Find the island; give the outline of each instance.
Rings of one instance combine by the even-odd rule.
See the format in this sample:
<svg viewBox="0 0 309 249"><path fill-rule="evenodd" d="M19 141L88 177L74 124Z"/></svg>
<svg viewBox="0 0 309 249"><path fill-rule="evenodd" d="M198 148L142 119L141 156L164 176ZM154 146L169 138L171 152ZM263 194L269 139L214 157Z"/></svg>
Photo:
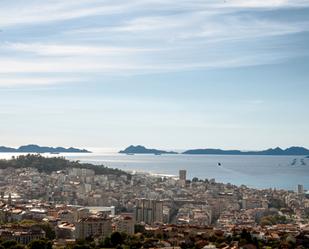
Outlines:
<svg viewBox="0 0 309 249"><path fill-rule="evenodd" d="M182 153L182 154L195 155L261 155L282 156L304 156L309 154L309 150L303 147L297 147L293 146L295 147L290 147L286 149L281 149L280 147L267 149L268 150L256 151L249 151L231 150L211 149L196 149L188 150Z"/></svg>
<svg viewBox="0 0 309 249"><path fill-rule="evenodd" d="M51 147L41 146L33 144L28 145L21 146L18 148L14 148L2 146L0 146L0 153L50 153L54 154L63 153L91 153L91 152L85 149L79 149L72 147L68 148L60 147Z"/></svg>
<svg viewBox="0 0 309 249"><path fill-rule="evenodd" d="M179 154L176 152L172 151L168 151L153 149L149 149L143 146L139 145L136 146L132 145L123 150L119 151L119 153L124 154L153 154L157 155L166 154Z"/></svg>

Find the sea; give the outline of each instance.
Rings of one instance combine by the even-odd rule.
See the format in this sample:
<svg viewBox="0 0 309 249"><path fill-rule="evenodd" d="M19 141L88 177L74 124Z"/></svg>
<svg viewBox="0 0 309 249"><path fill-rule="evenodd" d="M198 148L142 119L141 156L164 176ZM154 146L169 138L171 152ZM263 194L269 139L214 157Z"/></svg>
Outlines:
<svg viewBox="0 0 309 249"><path fill-rule="evenodd" d="M113 152L95 152L93 153L62 153L57 155L44 153L44 156L62 156L70 160L91 163L99 165L101 164L108 167L121 169L126 171L135 172L143 172L151 174L166 176L177 176L180 169L185 169L187 172L187 178L191 180L194 176L200 179L215 179L216 182L229 183L240 186L241 185L261 189L265 189L272 188L290 190L296 190L298 184L302 184L306 190L309 190L309 159L304 156L262 156L240 155L185 155L181 154L171 155L152 155L136 154L134 155L120 154ZM0 153L0 158L8 159L19 154L17 153Z"/></svg>

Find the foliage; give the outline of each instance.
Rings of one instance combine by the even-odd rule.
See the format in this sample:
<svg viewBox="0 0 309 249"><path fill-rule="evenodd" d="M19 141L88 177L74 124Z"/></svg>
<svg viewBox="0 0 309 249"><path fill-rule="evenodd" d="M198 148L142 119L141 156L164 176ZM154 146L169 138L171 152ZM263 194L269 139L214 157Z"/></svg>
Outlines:
<svg viewBox="0 0 309 249"><path fill-rule="evenodd" d="M44 240L35 240L31 241L28 245L28 248L31 249L52 249L52 243L50 241Z"/></svg>
<svg viewBox="0 0 309 249"><path fill-rule="evenodd" d="M243 229L241 233L241 239L244 239L247 243L251 243L252 242L252 238L250 233L245 229Z"/></svg>
<svg viewBox="0 0 309 249"><path fill-rule="evenodd" d="M56 238L56 234L55 231L50 224L46 223L41 223L37 225L46 233L46 238L50 240L52 240Z"/></svg>
<svg viewBox="0 0 309 249"><path fill-rule="evenodd" d="M285 248L289 249L296 248L309 248L309 239L306 233L304 232L295 237L287 233L282 235L280 240L261 240L255 237L252 237L251 233L245 229L241 231L236 231L230 236L226 237L222 231L212 231L204 235L200 235L192 233L181 241L179 245L182 249L198 249L207 244L213 244L219 248L230 246L237 244L241 247L246 248L255 248L259 249L274 248ZM68 245L65 249L97 249L101 248L130 249L153 248L159 245L162 238L157 238L156 233L147 233L148 239L145 232L132 235L128 235L123 233L115 232L110 237L106 237L97 244L92 239L80 240L76 241L75 245ZM52 245L51 241L45 240L35 240L28 244L27 249L51 249ZM0 249L21 249L26 248L21 245L17 245L16 241L5 241L0 244ZM172 244L175 238L167 233L164 240Z"/></svg>
<svg viewBox="0 0 309 249"><path fill-rule="evenodd" d="M307 219L308 217L309 219L309 208L305 208L304 212Z"/></svg>
<svg viewBox="0 0 309 249"><path fill-rule="evenodd" d="M136 224L134 230L135 228L135 232L138 233L144 233L145 231L145 226L138 224Z"/></svg>
<svg viewBox="0 0 309 249"><path fill-rule="evenodd" d="M25 246L21 244L18 244L14 246L9 249L25 249Z"/></svg>
<svg viewBox="0 0 309 249"><path fill-rule="evenodd" d="M198 182L200 180L196 177L195 176L192 180L192 182Z"/></svg>
<svg viewBox="0 0 309 249"><path fill-rule="evenodd" d="M88 245L75 245L75 247L74 245L72 249L90 249L92 248Z"/></svg>
<svg viewBox="0 0 309 249"><path fill-rule="evenodd" d="M273 197L269 199L269 208L274 208L278 209L285 208L286 206L286 205L283 200L277 198L273 198Z"/></svg>
<svg viewBox="0 0 309 249"><path fill-rule="evenodd" d="M111 241L110 237L105 237L104 239L99 242L100 247L103 248L108 248L112 247Z"/></svg>
<svg viewBox="0 0 309 249"><path fill-rule="evenodd" d="M286 224L287 222L287 220L285 216L275 215L272 215L268 216L264 216L260 221L260 225L264 226L271 225L282 224Z"/></svg>
<svg viewBox="0 0 309 249"><path fill-rule="evenodd" d="M115 232L111 234L111 240L110 240L113 247L118 246L116 245L121 245L123 243L123 239L122 235L118 232Z"/></svg>
<svg viewBox="0 0 309 249"><path fill-rule="evenodd" d="M9 240L2 242L1 246L2 245L5 249L9 249L12 248L12 247L17 245L17 242L14 240Z"/></svg>
<svg viewBox="0 0 309 249"><path fill-rule="evenodd" d="M81 163L78 161L71 161L67 160L63 157L54 157L50 158L44 157L39 154L30 154L26 155L22 155L15 158L14 156L11 160L0 159L0 169L3 169L11 167L14 168L34 168L41 172L50 173L54 171L58 171L65 170L71 168L78 168L89 169L94 170L96 174L102 175L111 174L119 176L122 175L130 176L129 174L119 169L114 169L106 167L103 165L95 165L87 163Z"/></svg>

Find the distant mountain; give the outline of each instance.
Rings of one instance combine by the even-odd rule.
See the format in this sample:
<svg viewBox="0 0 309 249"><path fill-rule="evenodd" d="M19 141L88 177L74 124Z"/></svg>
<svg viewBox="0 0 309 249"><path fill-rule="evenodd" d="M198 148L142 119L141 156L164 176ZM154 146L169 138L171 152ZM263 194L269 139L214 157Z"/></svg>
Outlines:
<svg viewBox="0 0 309 249"><path fill-rule="evenodd" d="M160 150L154 149L147 149L146 147L139 145L135 146L131 145L124 150L119 151L119 153L126 154L178 154L177 152L169 151Z"/></svg>
<svg viewBox="0 0 309 249"><path fill-rule="evenodd" d="M17 149L2 146L0 146L0 152L15 152L16 150Z"/></svg>
<svg viewBox="0 0 309 249"><path fill-rule="evenodd" d="M242 152L238 150L230 150L212 149L191 149L193 150L188 150L182 153L183 154L198 154L221 155L238 155L242 154Z"/></svg>
<svg viewBox="0 0 309 249"><path fill-rule="evenodd" d="M274 149L269 149L261 151L249 151L231 150L211 149L198 149L188 150L182 153L183 154L198 155L227 155L285 155L302 156L307 155L309 154L309 150L303 147L291 147L284 150L278 147Z"/></svg>
<svg viewBox="0 0 309 249"><path fill-rule="evenodd" d="M90 151L83 149L79 149L71 147L70 148L56 147L57 148L51 147L47 147L36 145L24 145L26 146L21 146L18 148L17 149L8 147L0 146L0 153L6 152L26 153L91 153Z"/></svg>

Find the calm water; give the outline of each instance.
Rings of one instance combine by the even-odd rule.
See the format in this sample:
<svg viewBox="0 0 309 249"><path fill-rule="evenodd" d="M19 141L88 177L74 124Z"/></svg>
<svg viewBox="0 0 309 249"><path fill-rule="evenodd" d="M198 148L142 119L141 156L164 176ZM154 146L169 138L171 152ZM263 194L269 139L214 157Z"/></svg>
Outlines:
<svg viewBox="0 0 309 249"><path fill-rule="evenodd" d="M162 155L158 156L154 155L125 155L113 153L92 153L90 154L60 154L70 160L79 160L82 162L88 162L96 164L103 164L108 167L119 168L125 170L134 170L160 174L173 175L177 175L180 169L186 169L188 178L197 177L202 179L209 178L215 178L217 182L231 183L238 185L244 184L251 187L262 188L268 188L272 187L295 190L298 184L303 184L305 189L309 189L309 159L304 157L290 156L239 156L205 155ZM10 158L13 154L4 153L0 154L0 158ZM54 156L56 155L43 154L49 156ZM218 166L219 161L222 166Z"/></svg>

